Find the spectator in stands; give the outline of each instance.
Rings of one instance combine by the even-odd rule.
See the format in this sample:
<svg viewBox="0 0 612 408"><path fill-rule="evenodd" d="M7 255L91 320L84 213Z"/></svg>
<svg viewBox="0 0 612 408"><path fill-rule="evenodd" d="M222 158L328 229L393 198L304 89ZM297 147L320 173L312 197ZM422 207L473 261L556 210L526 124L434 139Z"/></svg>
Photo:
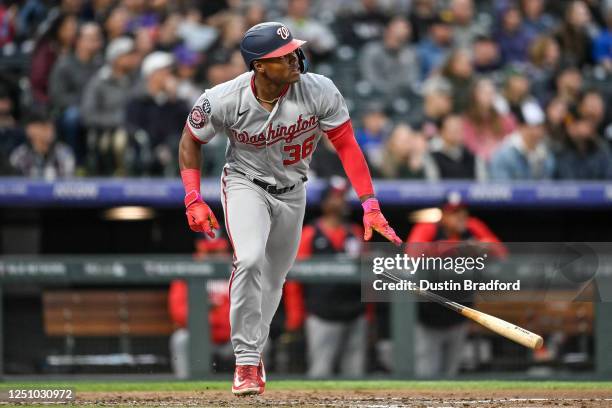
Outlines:
<svg viewBox="0 0 612 408"><path fill-rule="evenodd" d="M141 60L145 58L149 54L155 50L156 45L155 30L149 28L143 27L139 27L133 35L135 42L135 49Z"/></svg>
<svg viewBox="0 0 612 408"><path fill-rule="evenodd" d="M156 51L147 56L143 61L141 69L146 87L144 94L136 96L130 99L126 107L125 117L127 130L132 137L132 156L131 171L135 174L143 174L172 176L177 173L178 167L175 162L173 153L178 147L178 143L182 129L189 111L189 106L184 101L177 98L178 79L173 75L174 59L171 54L160 51Z"/></svg>
<svg viewBox="0 0 612 408"><path fill-rule="evenodd" d="M456 48L471 48L474 41L478 36L486 36L490 34L490 23L480 15L476 16L474 5L472 0L451 0L448 12L453 26L453 35L454 43Z"/></svg>
<svg viewBox="0 0 612 408"><path fill-rule="evenodd" d="M583 86L583 78L580 71L574 67L570 67L559 72L555 79L556 87L556 95L566 102L569 106L575 106L578 102Z"/></svg>
<svg viewBox="0 0 612 408"><path fill-rule="evenodd" d="M137 33L140 29L155 30L159 25L159 15L153 10L149 6L145 0L122 0L121 5L129 12L129 18L127 28L128 32Z"/></svg>
<svg viewBox="0 0 612 408"><path fill-rule="evenodd" d="M612 124L610 115L606 115L606 109L602 95L595 90L589 90L582 95L578 103L577 111L579 115L591 121L595 127L596 133L600 136L606 135L606 128Z"/></svg>
<svg viewBox="0 0 612 408"><path fill-rule="evenodd" d="M199 52L204 52L210 49L213 44L218 40L219 33L216 27L209 24L205 24L202 18L202 15L198 7L192 6L188 7L185 13L185 18L178 29L178 32L184 43L189 49Z"/></svg>
<svg viewBox="0 0 612 408"><path fill-rule="evenodd" d="M565 139L565 121L568 116L568 104L561 97L556 97L550 101L546 107L546 131L551 145L555 150L560 148Z"/></svg>
<svg viewBox="0 0 612 408"><path fill-rule="evenodd" d="M514 112L518 122L518 129L506 138L499 149L494 154L490 163L490 179L495 180L538 180L551 179L554 174L554 157L545 142L545 114L537 103L532 101L524 103Z"/></svg>
<svg viewBox="0 0 612 408"><path fill-rule="evenodd" d="M86 23L80 27L79 32L73 52L60 56L52 69L49 81L49 93L51 105L58 117L58 128L61 138L76 152L78 165L80 164L84 155L84 149L82 137L82 130L81 107L83 91L86 85L95 74L102 64L99 53L102 47L102 36L100 26L96 23Z"/></svg>
<svg viewBox="0 0 612 408"><path fill-rule="evenodd" d="M13 42L16 34L15 19L17 11L17 4L10 5L0 4L0 49L5 45Z"/></svg>
<svg viewBox="0 0 612 408"><path fill-rule="evenodd" d="M384 32L383 41L379 42L372 42L365 45L362 51L359 64L362 78L372 84L375 90L389 97L396 95L404 90L412 89L419 79L419 64L415 48L409 44L411 29L407 20L402 17L395 17L389 23Z"/></svg>
<svg viewBox="0 0 612 408"><path fill-rule="evenodd" d="M225 0L196 0L192 3L197 6L202 18L207 20L211 20L225 12L229 11L232 6L236 4L236 2L229 1Z"/></svg>
<svg viewBox="0 0 612 408"><path fill-rule="evenodd" d="M470 91L473 83L473 67L470 53L464 49L455 49L448 57L441 69L441 76L451 84L453 104L453 112L462 113L468 107Z"/></svg>
<svg viewBox="0 0 612 408"><path fill-rule="evenodd" d="M102 26L116 5L114 0L96 0L94 1L86 2L83 6L83 12L81 13L84 18L82 20L96 22Z"/></svg>
<svg viewBox="0 0 612 408"><path fill-rule="evenodd" d="M421 130L428 140L438 135L443 119L452 112L453 104L451 92L452 91L450 83L441 77L437 76L426 81L422 90L424 98L423 105L424 114L423 121L421 125Z"/></svg>
<svg viewBox="0 0 612 408"><path fill-rule="evenodd" d="M305 49L315 62L320 61L328 57L335 48L337 44L337 40L333 32L324 24L314 19L310 15L310 0L288 0L287 15L279 21L283 23L289 28L294 37L307 41L305 45Z"/></svg>
<svg viewBox="0 0 612 408"><path fill-rule="evenodd" d="M429 302L418 302L418 321L415 334L415 372L418 377L426 377L453 376L457 374L468 330L468 323L462 316L446 309L438 304ZM438 256L436 250L440 246L425 246L418 243L444 242L449 246L478 253L483 251L497 258L505 256L507 251L498 238L481 220L470 215L459 194L452 191L441 209L441 219L437 222L418 222L412 229L407 239L409 245L405 248L409 254L413 251L419 254L427 250L429 256ZM472 294L464 292L450 291L443 292L437 291L440 295L459 301L470 307ZM459 246L460 241L474 242L471 248L464 244ZM493 244L479 248L477 242Z"/></svg>
<svg viewBox="0 0 612 408"><path fill-rule="evenodd" d="M527 76L518 71L512 71L506 78L501 95L499 95L496 103L496 107L500 112L518 115L520 110L526 102L538 103L536 99L530 94L530 82Z"/></svg>
<svg viewBox="0 0 612 408"><path fill-rule="evenodd" d="M377 41L381 40L386 26L390 18L380 9L380 0L360 0L359 5L345 15L339 18L338 25L342 33L342 42L358 49L364 44L371 41Z"/></svg>
<svg viewBox="0 0 612 408"><path fill-rule="evenodd" d="M14 149L9 160L14 172L20 175L35 178L43 178L47 180L51 180L73 176L75 169L75 157L69 146L55 140L55 133L54 124L50 116L45 112L33 109L26 118L24 125L27 141Z"/></svg>
<svg viewBox="0 0 612 408"><path fill-rule="evenodd" d="M236 56L239 55L239 45L246 29L243 16L235 14L229 14L218 20L221 22L220 32L221 36L218 41L209 52L207 58L207 77L210 84L215 85L229 80L244 72L246 68L243 61L238 66L236 63Z"/></svg>
<svg viewBox="0 0 612 408"><path fill-rule="evenodd" d="M556 175L559 179L582 180L602 180L612 178L612 161L609 149L605 143L596 133L595 124L590 120L584 117L578 115L574 115L567 119L566 129L567 135L563 144L556 155L557 170Z"/></svg>
<svg viewBox="0 0 612 408"><path fill-rule="evenodd" d="M340 374L344 376L364 376L366 364L367 326L365 315L365 304L361 302L361 289L359 284L346 284L330 283L301 285L295 282L287 282L285 293L293 299L286 299L287 326L288 330L298 330L305 321L308 361L308 376L314 378L329 377L333 375L335 363L339 360ZM332 179L321 196L321 217L304 227L298 253L298 259L307 259L313 256L343 254L356 257L361 253L363 230L359 225L347 223L346 217L348 210L346 199L348 185L344 179Z"/></svg>
<svg viewBox="0 0 612 408"><path fill-rule="evenodd" d="M427 36L423 35L417 49L418 55L418 59L421 65L420 74L420 78L426 78L434 71L440 68L446 60L452 49L452 43L453 37L452 26L440 16L430 19L428 27Z"/></svg>
<svg viewBox="0 0 612 408"><path fill-rule="evenodd" d="M477 157L488 162L492 154L499 146L506 136L516 129L515 122L511 114L503 114L498 111L494 104L497 92L493 83L487 79L480 79L474 85L470 93L469 104L464 116L464 142L467 148Z"/></svg>
<svg viewBox="0 0 612 408"><path fill-rule="evenodd" d="M515 6L509 6L502 12L498 25L498 29L496 33L496 39L499 45L500 50L503 63L507 64L512 63L523 63L527 58L527 53L530 41L532 39L524 29L522 25L522 16L519 8Z"/></svg>
<svg viewBox="0 0 612 408"><path fill-rule="evenodd" d="M583 1L579 0L573 0L566 8L564 21L555 34L563 52L563 59L566 64L576 65L581 67L592 62L591 38L588 31L591 20L591 15L589 9Z"/></svg>
<svg viewBox="0 0 612 408"><path fill-rule="evenodd" d="M385 113L383 103L376 101L371 101L366 106L362 118L362 126L357 128L355 132L355 136L358 143L369 161L376 166L380 165L385 159L382 154L383 154L384 145L389 135L390 131L391 123L388 117Z"/></svg>
<svg viewBox="0 0 612 408"><path fill-rule="evenodd" d="M37 103L45 105L49 102L48 85L49 78L53 65L59 56L69 53L72 48L77 35L78 25L78 21L75 15L67 14L59 16L51 22L49 27L44 31L37 40L31 58L30 81L33 99Z"/></svg>
<svg viewBox="0 0 612 408"><path fill-rule="evenodd" d="M48 10L48 19L54 19L58 15L67 14L71 14L76 16L81 20L83 13L85 0L61 0L53 2L54 6Z"/></svg>
<svg viewBox="0 0 612 408"><path fill-rule="evenodd" d="M197 68L201 58L200 54L184 46L179 46L174 51L174 55L177 65L177 78L179 82L177 89L177 98L184 100L191 106L193 105L202 93L202 86L196 83Z"/></svg>
<svg viewBox="0 0 612 408"><path fill-rule="evenodd" d="M502 67L502 61L499 46L492 38L485 36L480 36L475 39L473 50L473 65L476 72L480 74L493 74Z"/></svg>
<svg viewBox="0 0 612 408"><path fill-rule="evenodd" d="M124 127L125 115L125 106L134 86L133 72L138 66L140 60L135 51L134 41L128 37L121 37L112 41L106 49L106 65L101 68L88 84L84 91L82 106L82 117L88 132L87 139L87 169L94 174L125 174L124 157L127 141L127 137Z"/></svg>
<svg viewBox="0 0 612 408"><path fill-rule="evenodd" d="M448 115L442 121L439 137L432 141L431 154L435 170L433 180L444 179L462 179L479 180L481 181L486 179L486 167L483 160L474 156L471 152L467 150L463 144L463 120L461 116L457 115Z"/></svg>
<svg viewBox="0 0 612 408"><path fill-rule="evenodd" d="M385 150L383 155L384 160L378 168L383 177L387 178L408 179L433 179L433 164L427 150L427 142L423 134L414 130L406 124L400 123L393 129L385 146Z"/></svg>
<svg viewBox="0 0 612 408"><path fill-rule="evenodd" d="M252 27L256 25L266 21L267 10L263 2L258 0L256 1L252 1L245 5L244 13L243 13L245 20L245 27Z"/></svg>
<svg viewBox="0 0 612 408"><path fill-rule="evenodd" d="M431 26L441 19L438 8L438 0L415 0L411 6L409 17L409 20L413 28L413 39L415 43L421 43L429 34Z"/></svg>
<svg viewBox="0 0 612 408"><path fill-rule="evenodd" d="M40 0L30 0L18 6L17 9L16 23L17 37L21 40L35 37L35 34L40 25L45 19L48 13L47 6Z"/></svg>
<svg viewBox="0 0 612 408"><path fill-rule="evenodd" d="M15 108L14 103L7 90L0 87L0 174L4 175L12 173L12 169L9 163L9 156L13 149L23 142L25 138L23 130L19 125L15 117Z"/></svg>
<svg viewBox="0 0 612 408"><path fill-rule="evenodd" d="M612 5L610 5L606 14L606 26L593 41L593 59L595 63L604 66L608 72L612 72Z"/></svg>
<svg viewBox="0 0 612 408"><path fill-rule="evenodd" d="M553 97L555 88L554 79L556 73L560 70L561 52L559 45L553 36L541 36L534 39L531 43L529 49L529 61L527 66L526 73L531 80L532 85L531 90L535 97L542 103L546 103Z"/></svg>
<svg viewBox="0 0 612 408"><path fill-rule="evenodd" d="M173 12L165 16L162 21L156 34L156 49L161 51L172 52L176 48L182 44L182 40L179 35L178 28L182 23L184 18L183 15L177 12Z"/></svg>
<svg viewBox="0 0 612 408"><path fill-rule="evenodd" d="M520 6L523 16L523 28L528 36L532 38L549 33L554 29L556 22L554 18L549 14L545 12L546 8L546 0L520 0Z"/></svg>
<svg viewBox="0 0 612 408"><path fill-rule="evenodd" d="M129 12L123 7L114 7L110 12L104 23L104 30L106 35L106 39L109 44L114 40L121 37L125 36L127 33L127 27L129 19Z"/></svg>

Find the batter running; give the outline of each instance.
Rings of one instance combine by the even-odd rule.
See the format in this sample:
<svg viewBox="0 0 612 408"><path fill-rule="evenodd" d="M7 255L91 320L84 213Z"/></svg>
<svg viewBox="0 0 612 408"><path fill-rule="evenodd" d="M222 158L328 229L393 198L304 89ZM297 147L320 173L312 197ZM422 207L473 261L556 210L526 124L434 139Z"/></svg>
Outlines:
<svg viewBox="0 0 612 408"><path fill-rule="evenodd" d="M246 32L241 43L241 52L250 71L205 91L190 112L180 140L179 161L185 192L186 212L190 229L213 236L219 222L200 194L201 146L219 134L228 138L226 161L221 180L222 198L226 227L234 250L233 269L230 280L230 313L231 335L236 361L232 392L237 395L262 394L265 386L265 372L261 356L269 331L270 324L278 306L286 276L294 262L300 239L306 201L304 184L312 155L321 137L325 134L335 147L348 177L363 205L365 237L368 241L375 230L397 245L402 243L382 214L375 196L368 167L355 139L347 108L343 98L331 80L323 76L306 72L306 59L300 47L306 42L293 38L287 27L275 21L256 25Z"/></svg>

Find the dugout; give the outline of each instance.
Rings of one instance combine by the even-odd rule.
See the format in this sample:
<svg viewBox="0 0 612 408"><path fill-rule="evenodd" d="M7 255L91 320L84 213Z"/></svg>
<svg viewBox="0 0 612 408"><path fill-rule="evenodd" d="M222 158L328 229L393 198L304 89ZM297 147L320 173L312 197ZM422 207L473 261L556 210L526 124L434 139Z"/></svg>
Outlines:
<svg viewBox="0 0 612 408"><path fill-rule="evenodd" d="M64 335L49 342L44 325L45 288L89 290L139 290L163 292L169 281L168 276L156 276L150 279L141 274L121 282L120 276L113 277L113 256L121 263L125 258L128 270L140 270L143 260L189 253L193 250L193 236L186 226L181 206L182 188L179 181L153 180L85 180L55 183L10 179L4 181L0 194L1 244L3 259L52 260L76 267L87 262L86 255L102 265L96 279L65 281L36 277L36 270L25 269L19 280L7 281L6 262L2 273L3 301L3 359L7 374L45 373L47 368L41 362L50 350L62 350L65 344ZM595 183L556 183L552 185L529 183L514 185L482 185L459 182L438 184L395 182L379 182L377 190L390 220L403 239L412 225L407 215L413 210L435 205L450 191L459 191L466 199L473 213L485 220L501 239L508 242L535 241L610 241L609 209L612 198L607 185ZM156 364L127 364L123 372L150 373L167 373L167 331L160 330L154 335L114 335L90 340L89 344L77 344L89 354L128 351L133 354L157 356ZM611 368L594 360L612 345L603 342L610 331L609 323L594 318L585 328L594 333L577 337L575 348L587 352L591 358L574 365L560 364L556 368L568 375L610 375ZM125 203L148 206L154 210L152 218L129 222L109 221L103 216L106 209ZM524 376L526 364L516 364L517 358L509 357L507 362L475 369L473 374L504 371ZM322 185L313 181L309 186L308 220L318 215L318 196ZM217 180L205 180L203 193L219 213ZM406 314L391 314L391 331L407 332L411 321ZM595 305L595 310L580 310L586 320L609 306L603 303ZM511 356L522 351L510 345L494 351ZM406 364L398 369L398 375L410 377L410 367ZM213 273L223 277L227 267L220 263ZM410 353L396 357L403 361L411 361ZM36 358L23 363L27 354ZM200 367L202 376L209 372L206 368ZM138 259L129 258L131 254L141 254ZM200 366L211 363L206 357ZM358 222L359 210L352 217Z"/></svg>

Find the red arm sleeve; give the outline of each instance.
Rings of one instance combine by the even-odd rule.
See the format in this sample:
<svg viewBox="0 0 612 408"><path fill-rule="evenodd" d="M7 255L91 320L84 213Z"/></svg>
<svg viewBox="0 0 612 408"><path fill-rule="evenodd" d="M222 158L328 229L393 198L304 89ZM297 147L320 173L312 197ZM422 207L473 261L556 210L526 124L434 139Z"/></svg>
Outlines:
<svg viewBox="0 0 612 408"><path fill-rule="evenodd" d="M334 146L341 161L344 169L354 189L359 197L367 195L373 195L374 191L370 174L365 158L354 136L352 125L350 119L343 124L336 128L325 132L329 139Z"/></svg>
<svg viewBox="0 0 612 408"><path fill-rule="evenodd" d="M187 283L181 280L176 280L171 283L168 298L169 313L172 321L175 325L182 328L187 327L188 303L187 295L188 297Z"/></svg>

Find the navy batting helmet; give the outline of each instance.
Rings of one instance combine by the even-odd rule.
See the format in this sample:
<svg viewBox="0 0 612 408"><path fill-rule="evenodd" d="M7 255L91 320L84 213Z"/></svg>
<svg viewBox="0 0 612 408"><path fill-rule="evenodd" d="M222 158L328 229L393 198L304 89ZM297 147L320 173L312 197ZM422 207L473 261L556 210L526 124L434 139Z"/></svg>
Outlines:
<svg viewBox="0 0 612 408"><path fill-rule="evenodd" d="M306 41L294 39L288 28L283 24L276 22L266 22L255 25L246 32L241 42L240 47L242 55L246 65L252 70L254 61L260 59L279 57L290 53L296 50L299 61L301 73L305 73L307 69L307 62L304 53L300 48Z"/></svg>

